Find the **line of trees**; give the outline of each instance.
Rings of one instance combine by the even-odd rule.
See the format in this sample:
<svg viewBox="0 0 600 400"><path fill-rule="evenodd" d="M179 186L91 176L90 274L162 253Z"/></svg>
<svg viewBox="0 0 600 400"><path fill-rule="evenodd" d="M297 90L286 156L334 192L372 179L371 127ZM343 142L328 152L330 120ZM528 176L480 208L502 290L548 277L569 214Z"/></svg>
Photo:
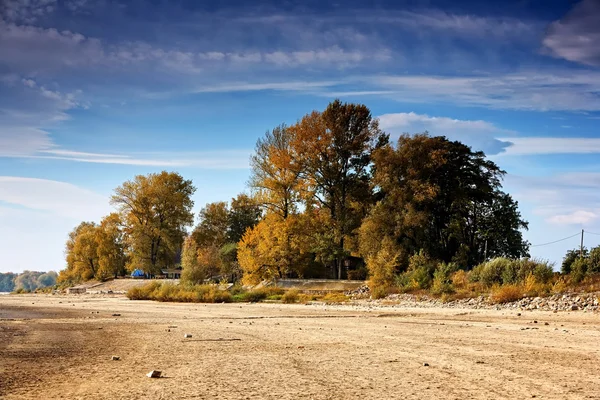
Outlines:
<svg viewBox="0 0 600 400"><path fill-rule="evenodd" d="M350 269L365 266L373 282L383 284L408 267L410 257L420 252L440 262L455 263L466 270L489 258L502 256L516 258L527 256L529 244L521 236L527 225L518 210L518 203L502 190L501 182L504 172L481 152L441 136L432 137L427 134L403 135L393 144L365 105L343 103L336 99L323 112L313 111L291 126L279 125L258 140L250 162L249 194L240 194L229 202L208 203L200 212L198 224L187 234L193 222L191 197L196 189L178 174L165 172L136 177L117 188L111 202L118 209L98 225L85 221L72 232L67 243L67 269L60 274L63 280L104 279L137 269L157 275L161 268L182 265L184 281L198 283L208 278L243 280L248 283L285 276L346 278Z"/></svg>
<svg viewBox="0 0 600 400"><path fill-rule="evenodd" d="M5 292L24 291L31 292L40 289L53 286L56 284L58 275L53 271L46 272L30 271L25 271L19 274L15 273L0 273L0 292Z"/></svg>

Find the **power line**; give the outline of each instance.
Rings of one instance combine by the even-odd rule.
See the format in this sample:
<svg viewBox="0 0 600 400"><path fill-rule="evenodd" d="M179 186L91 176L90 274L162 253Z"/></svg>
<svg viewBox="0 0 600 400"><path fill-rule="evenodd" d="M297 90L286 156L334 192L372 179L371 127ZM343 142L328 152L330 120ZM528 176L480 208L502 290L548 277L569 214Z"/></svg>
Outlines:
<svg viewBox="0 0 600 400"><path fill-rule="evenodd" d="M587 231L585 231L585 233L595 235L600 236L600 234Z"/></svg>
<svg viewBox="0 0 600 400"><path fill-rule="evenodd" d="M565 238L550 242L541 244L533 245L529 246L532 247L537 247L544 246L557 243L562 241L570 239L580 235L582 234L579 232L571 236ZM588 233L590 232L585 231Z"/></svg>

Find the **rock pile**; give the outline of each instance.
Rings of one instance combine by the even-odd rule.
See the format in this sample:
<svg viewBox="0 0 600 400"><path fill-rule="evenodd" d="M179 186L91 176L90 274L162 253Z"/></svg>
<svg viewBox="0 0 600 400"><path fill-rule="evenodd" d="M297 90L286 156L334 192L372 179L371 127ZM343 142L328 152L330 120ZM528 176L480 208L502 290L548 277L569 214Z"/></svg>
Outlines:
<svg viewBox="0 0 600 400"><path fill-rule="evenodd" d="M344 293L354 300L366 300L368 303L376 305L384 305L393 302L404 307L427 308L433 307L450 308L493 309L531 310L554 311L571 311L600 312L600 293L569 293L557 294L546 297L528 297L512 302L501 304L492 304L487 296L481 296L474 298L461 299L445 302L438 298L430 297L425 295L403 294L392 294L383 299L375 300L371 299L369 288L366 285L355 290Z"/></svg>

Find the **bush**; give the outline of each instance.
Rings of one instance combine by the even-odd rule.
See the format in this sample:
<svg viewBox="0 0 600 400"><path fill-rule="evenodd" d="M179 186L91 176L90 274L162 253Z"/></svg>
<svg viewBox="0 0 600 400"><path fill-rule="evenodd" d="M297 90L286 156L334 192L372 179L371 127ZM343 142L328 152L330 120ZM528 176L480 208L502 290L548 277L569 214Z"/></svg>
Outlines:
<svg viewBox="0 0 600 400"><path fill-rule="evenodd" d="M427 289L431 287L434 273L436 269L436 261L431 259L422 251L410 257L408 270L402 274L399 275L396 280L397 285L403 290L407 291L423 289Z"/></svg>
<svg viewBox="0 0 600 400"><path fill-rule="evenodd" d="M496 304L499 303L505 303L518 300L523 298L523 290L519 285L511 284L502 286L498 285L494 285L491 292L490 297L491 302Z"/></svg>
<svg viewBox="0 0 600 400"><path fill-rule="evenodd" d="M469 277L466 271L462 270L458 270L451 276L452 285L457 288L463 288L467 286L469 282Z"/></svg>
<svg viewBox="0 0 600 400"><path fill-rule="evenodd" d="M329 292L324 296L323 296L321 300L326 303L340 303L349 301L348 297L342 293Z"/></svg>
<svg viewBox="0 0 600 400"><path fill-rule="evenodd" d="M213 303L231 302L233 300L232 296L229 292L221 290L217 287L213 285L185 285L181 284L177 285L169 283L162 283L157 281L153 281L145 285L129 289L127 293L127 297L132 300L155 300L163 302L190 302Z"/></svg>
<svg viewBox="0 0 600 400"><path fill-rule="evenodd" d="M440 263L436 268L433 275L433 282L431 292L436 295L447 294L454 293L454 288L452 284L451 276L455 272L457 268L456 264L450 263Z"/></svg>
<svg viewBox="0 0 600 400"><path fill-rule="evenodd" d="M282 295L281 300L282 302L287 304L296 303L299 301L299 291L294 289L292 289L287 291Z"/></svg>
<svg viewBox="0 0 600 400"><path fill-rule="evenodd" d="M571 282L577 284L581 282L585 277L588 271L588 258L579 258L571 264L571 271L570 275L571 277Z"/></svg>
<svg viewBox="0 0 600 400"><path fill-rule="evenodd" d="M480 273L479 280L480 282L489 287L493 286L495 284L501 284L503 280L504 271L511 268L511 261L506 258L499 257L491 260L485 263Z"/></svg>

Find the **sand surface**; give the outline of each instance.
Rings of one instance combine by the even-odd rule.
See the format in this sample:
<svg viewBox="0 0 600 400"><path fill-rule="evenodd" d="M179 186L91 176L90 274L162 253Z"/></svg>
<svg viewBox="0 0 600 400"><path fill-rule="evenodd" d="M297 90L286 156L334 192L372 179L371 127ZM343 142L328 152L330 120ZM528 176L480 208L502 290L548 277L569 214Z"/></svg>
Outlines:
<svg viewBox="0 0 600 400"><path fill-rule="evenodd" d="M0 297L0 398L13 399L394 399L521 399L528 398L557 399L600 398L600 327L598 314L533 312L478 310L387 308L383 307L263 304L179 304L132 301L120 297L18 295ZM151 379L144 376L151 370L161 370L165 378ZM121 357L121 361L111 361L113 355ZM183 339L187 332L193 338Z"/></svg>

